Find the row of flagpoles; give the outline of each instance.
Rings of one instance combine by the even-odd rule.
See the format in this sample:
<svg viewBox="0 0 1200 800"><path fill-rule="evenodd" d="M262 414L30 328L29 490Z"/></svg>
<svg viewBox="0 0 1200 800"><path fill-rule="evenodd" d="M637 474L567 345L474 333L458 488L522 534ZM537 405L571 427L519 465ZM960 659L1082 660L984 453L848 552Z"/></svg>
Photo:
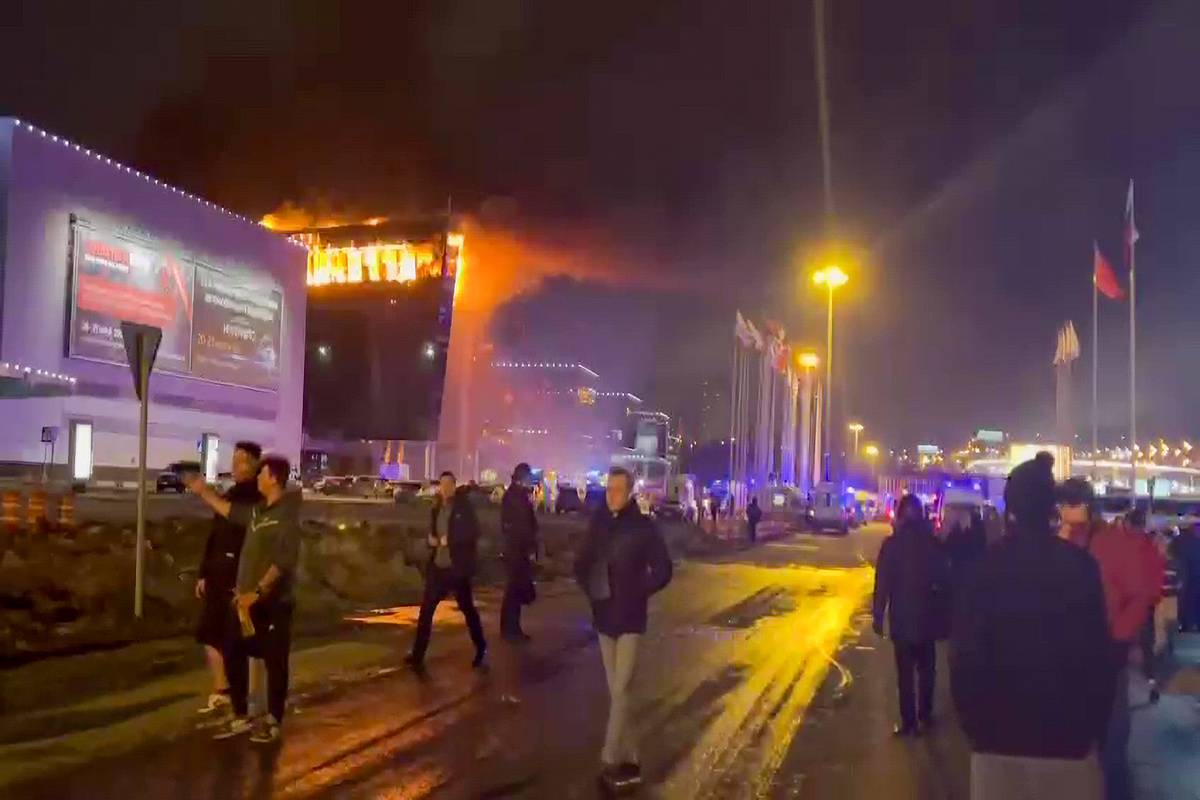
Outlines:
<svg viewBox="0 0 1200 800"><path fill-rule="evenodd" d="M1124 255L1128 270L1129 296L1129 337L1130 361L1129 384L1130 417L1129 422L1129 447L1131 455L1131 491L1136 496L1137 476L1136 314L1136 265L1135 250L1139 236L1134 219L1134 184L1130 179L1125 204L1123 235ZM1093 474L1095 470L1095 460L1098 449L1098 409L1099 297L1102 293L1106 298L1117 301L1123 300L1125 295L1116 272L1100 250L1098 243L1093 244L1093 290L1092 405L1091 410Z"/></svg>
<svg viewBox="0 0 1200 800"><path fill-rule="evenodd" d="M731 388L730 454L729 459L730 490L737 508L744 507L752 490L760 491L772 483L786 484L804 490L819 480L820 459L812 456L819 451L820 403L815 396L811 370L806 369L802 375L796 370L783 328L769 324L761 331L738 311L735 318Z"/></svg>

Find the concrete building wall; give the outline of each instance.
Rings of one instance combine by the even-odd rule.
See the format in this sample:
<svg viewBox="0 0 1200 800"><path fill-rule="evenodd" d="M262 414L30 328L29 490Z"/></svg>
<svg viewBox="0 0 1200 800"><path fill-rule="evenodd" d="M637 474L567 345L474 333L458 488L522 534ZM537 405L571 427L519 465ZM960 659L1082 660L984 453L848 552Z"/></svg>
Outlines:
<svg viewBox="0 0 1200 800"><path fill-rule="evenodd" d="M42 425L60 425L63 437L56 448L55 464L67 463L66 433L71 419L91 420L94 426L96 467L128 467L136 462L137 403L128 366L69 357L67 344L72 270L70 260L72 216L105 227L139 231L154 241L234 273L269 275L278 283L283 296L279 350L279 377L277 390L257 390L156 371L151 380L149 465L158 468L175 459L197 459L197 442L202 433L218 434L222 442L219 464L226 469L234 440L249 437L298 461L300 452L305 308L305 249L247 220L62 140L13 120L0 120L0 196L3 207L3 247L0 251L0 359L76 377L75 394L59 397L0 398L0 462L41 463L45 447L39 442Z"/></svg>

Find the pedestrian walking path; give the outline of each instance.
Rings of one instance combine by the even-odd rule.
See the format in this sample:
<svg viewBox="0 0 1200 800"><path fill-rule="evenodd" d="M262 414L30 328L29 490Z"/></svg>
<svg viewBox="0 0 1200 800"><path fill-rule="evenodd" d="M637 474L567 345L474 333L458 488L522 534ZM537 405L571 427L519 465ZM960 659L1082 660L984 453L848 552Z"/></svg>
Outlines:
<svg viewBox="0 0 1200 800"><path fill-rule="evenodd" d="M1193 800L1200 797L1200 634L1182 634L1175 637L1173 648L1167 653L1167 667L1162 696L1158 704L1150 704L1147 689L1139 682L1131 689L1133 708L1130 756L1135 776L1138 800Z"/></svg>

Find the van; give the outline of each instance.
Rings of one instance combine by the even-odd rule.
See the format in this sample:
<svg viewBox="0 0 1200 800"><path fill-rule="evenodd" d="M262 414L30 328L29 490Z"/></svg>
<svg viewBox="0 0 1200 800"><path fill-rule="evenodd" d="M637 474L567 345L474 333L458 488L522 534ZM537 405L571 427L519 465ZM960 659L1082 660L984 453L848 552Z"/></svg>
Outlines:
<svg viewBox="0 0 1200 800"><path fill-rule="evenodd" d="M825 482L816 484L812 493L811 525L814 531L818 532L827 531L835 531L844 535L849 532L849 521L847 512L842 501L842 493L840 488L837 484Z"/></svg>

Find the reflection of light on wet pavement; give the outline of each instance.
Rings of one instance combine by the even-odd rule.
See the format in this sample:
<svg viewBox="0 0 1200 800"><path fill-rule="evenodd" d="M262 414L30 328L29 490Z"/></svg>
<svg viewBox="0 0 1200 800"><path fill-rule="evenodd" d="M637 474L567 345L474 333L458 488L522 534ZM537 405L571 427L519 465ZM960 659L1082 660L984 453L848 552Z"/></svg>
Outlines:
<svg viewBox="0 0 1200 800"><path fill-rule="evenodd" d="M704 645L681 680L674 681L670 697L638 724L647 733L668 724L671 711L733 666L741 676L714 701L720 712L712 714L687 753L675 765L662 784L662 798L739 797L764 797L810 704L833 664L842 672L843 683L850 677L833 659L872 587L873 571L869 566L846 569L806 567L770 568L742 566L731 576L728 568L708 578L744 587L763 583L772 589L759 592L764 604L755 622L736 630L688 632L687 636L704 636ZM720 613L713 620L721 625ZM739 617L749 609L739 609Z"/></svg>

